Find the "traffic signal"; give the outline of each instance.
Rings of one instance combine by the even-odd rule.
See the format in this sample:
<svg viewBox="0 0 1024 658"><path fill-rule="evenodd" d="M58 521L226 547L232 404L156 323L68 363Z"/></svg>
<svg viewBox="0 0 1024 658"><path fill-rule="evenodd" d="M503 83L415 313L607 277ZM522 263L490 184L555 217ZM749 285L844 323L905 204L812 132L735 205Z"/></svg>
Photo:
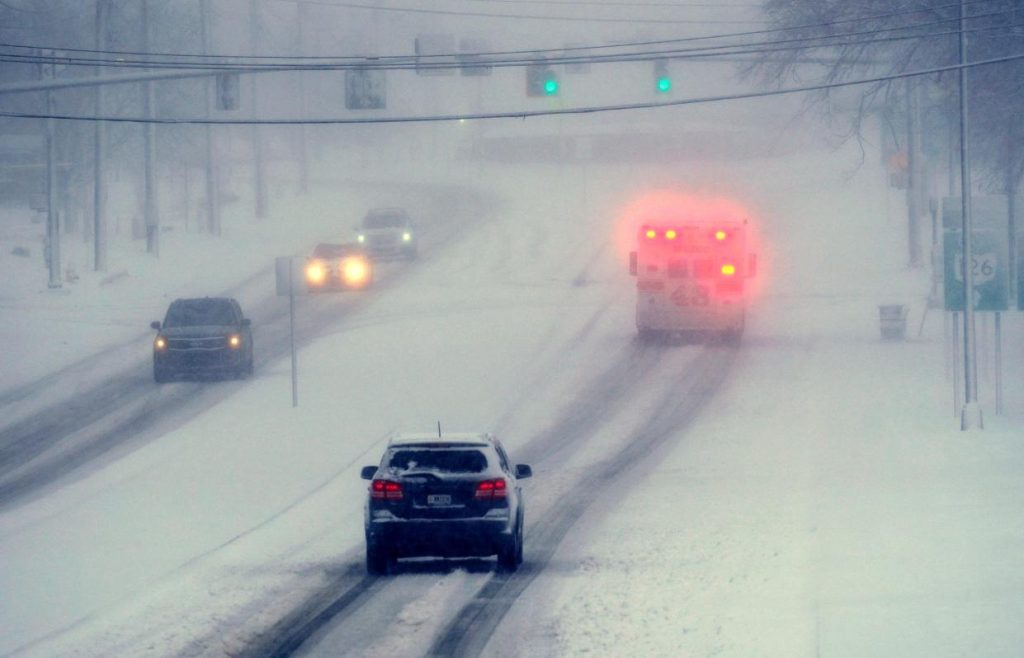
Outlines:
<svg viewBox="0 0 1024 658"><path fill-rule="evenodd" d="M386 109L386 86L385 71L376 69L347 69L345 73L345 109Z"/></svg>
<svg viewBox="0 0 1024 658"><path fill-rule="evenodd" d="M553 69L546 64L533 64L526 67L526 91L528 96L557 96L560 89L560 83L558 77Z"/></svg>
<svg viewBox="0 0 1024 658"><path fill-rule="evenodd" d="M216 94L217 108L220 110L237 110L239 106L240 87L239 74L235 73L223 73L216 76Z"/></svg>
<svg viewBox="0 0 1024 658"><path fill-rule="evenodd" d="M672 81L668 69L668 64L666 60L656 60L654 63L653 75L654 74L655 91L658 93L668 93L672 87Z"/></svg>

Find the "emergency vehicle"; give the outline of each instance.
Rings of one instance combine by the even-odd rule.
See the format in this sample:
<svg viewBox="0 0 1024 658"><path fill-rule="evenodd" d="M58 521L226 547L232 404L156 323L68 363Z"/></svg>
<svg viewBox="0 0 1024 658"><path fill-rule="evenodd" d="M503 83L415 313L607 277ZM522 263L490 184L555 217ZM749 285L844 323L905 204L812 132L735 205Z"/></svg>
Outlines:
<svg viewBox="0 0 1024 658"><path fill-rule="evenodd" d="M735 342L743 335L749 288L748 279L755 275L757 256L749 251L746 220L704 222L696 221L645 223L638 228L635 251L630 252L630 273L637 279L636 327L641 338L648 338L671 332L697 332Z"/></svg>

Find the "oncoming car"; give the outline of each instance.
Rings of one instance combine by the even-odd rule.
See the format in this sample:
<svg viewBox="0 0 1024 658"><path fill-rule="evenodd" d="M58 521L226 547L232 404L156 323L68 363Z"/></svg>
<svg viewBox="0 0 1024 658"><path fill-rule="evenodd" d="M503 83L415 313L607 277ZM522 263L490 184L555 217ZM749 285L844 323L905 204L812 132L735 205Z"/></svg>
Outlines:
<svg viewBox="0 0 1024 658"><path fill-rule="evenodd" d="M306 262L305 273L307 289L313 292L331 290L355 290L365 288L371 284L373 276L372 265L361 247L354 244L337 244L321 243L316 246L311 256Z"/></svg>
<svg viewBox="0 0 1024 658"><path fill-rule="evenodd" d="M372 574L386 574L398 558L417 557L483 557L496 555L499 568L508 571L515 571L523 559L524 498L519 481L532 476L531 467L523 464L513 465L498 440L486 433L453 433L441 437L429 434L403 434L391 439L379 465L363 467L361 477L371 481L365 508L366 568Z"/></svg>
<svg viewBox="0 0 1024 658"><path fill-rule="evenodd" d="M418 242L416 230L406 211L401 208L378 208L369 210L360 224L355 226L357 242L364 247L371 256L381 258L403 258L411 260L417 257Z"/></svg>
<svg viewBox="0 0 1024 658"><path fill-rule="evenodd" d="M194 375L207 372L241 378L251 376L253 372L253 344L250 319L244 317L239 304L234 298L197 298L177 299L169 306L163 323L154 320L150 326L158 332L153 344L153 376L158 384L183 375Z"/></svg>

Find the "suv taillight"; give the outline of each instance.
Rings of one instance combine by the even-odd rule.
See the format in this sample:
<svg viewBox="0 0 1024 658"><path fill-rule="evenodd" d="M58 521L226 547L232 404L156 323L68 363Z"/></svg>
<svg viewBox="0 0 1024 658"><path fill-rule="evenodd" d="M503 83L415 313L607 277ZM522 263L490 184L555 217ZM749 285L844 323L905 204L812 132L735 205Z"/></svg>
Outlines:
<svg viewBox="0 0 1024 658"><path fill-rule="evenodd" d="M503 478L492 480L486 480L478 483L475 493L475 499L480 500L505 499L507 495L507 483Z"/></svg>
<svg viewBox="0 0 1024 658"><path fill-rule="evenodd" d="M403 497L402 486L397 482L388 480L376 479L371 482L370 495L372 499L385 500L401 500Z"/></svg>

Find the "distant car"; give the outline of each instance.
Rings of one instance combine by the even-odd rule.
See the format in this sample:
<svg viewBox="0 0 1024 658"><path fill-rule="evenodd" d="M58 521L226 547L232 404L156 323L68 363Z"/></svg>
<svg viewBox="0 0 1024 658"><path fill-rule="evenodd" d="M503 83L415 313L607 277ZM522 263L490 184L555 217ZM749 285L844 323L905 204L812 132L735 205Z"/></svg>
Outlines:
<svg viewBox="0 0 1024 658"><path fill-rule="evenodd" d="M250 320L244 316L238 302L232 298L203 298L178 299L170 304L163 322L153 321L150 326L158 332L153 344L153 373L155 382L162 383L184 375L188 376L209 373L240 378L251 376L253 372L253 343Z"/></svg>
<svg viewBox="0 0 1024 658"><path fill-rule="evenodd" d="M358 243L364 247L373 258L403 258L411 260L416 258L418 250L418 236L412 221L405 210L401 208L377 208L369 211L355 228Z"/></svg>
<svg viewBox="0 0 1024 658"><path fill-rule="evenodd" d="M479 433L456 433L440 437L429 434L400 434L389 442L379 466L365 466L361 472L362 478L371 481L365 508L366 568L370 574L386 574L399 557L483 557L496 555L499 567L507 572L516 570L523 558L524 497L518 481L532 476L532 468L523 464L513 465L500 443L492 435Z"/></svg>
<svg viewBox="0 0 1024 658"><path fill-rule="evenodd" d="M331 290L353 290L365 288L372 283L372 264L362 247L357 244L336 244L322 243L317 245L306 263L305 276L308 289L313 292Z"/></svg>

